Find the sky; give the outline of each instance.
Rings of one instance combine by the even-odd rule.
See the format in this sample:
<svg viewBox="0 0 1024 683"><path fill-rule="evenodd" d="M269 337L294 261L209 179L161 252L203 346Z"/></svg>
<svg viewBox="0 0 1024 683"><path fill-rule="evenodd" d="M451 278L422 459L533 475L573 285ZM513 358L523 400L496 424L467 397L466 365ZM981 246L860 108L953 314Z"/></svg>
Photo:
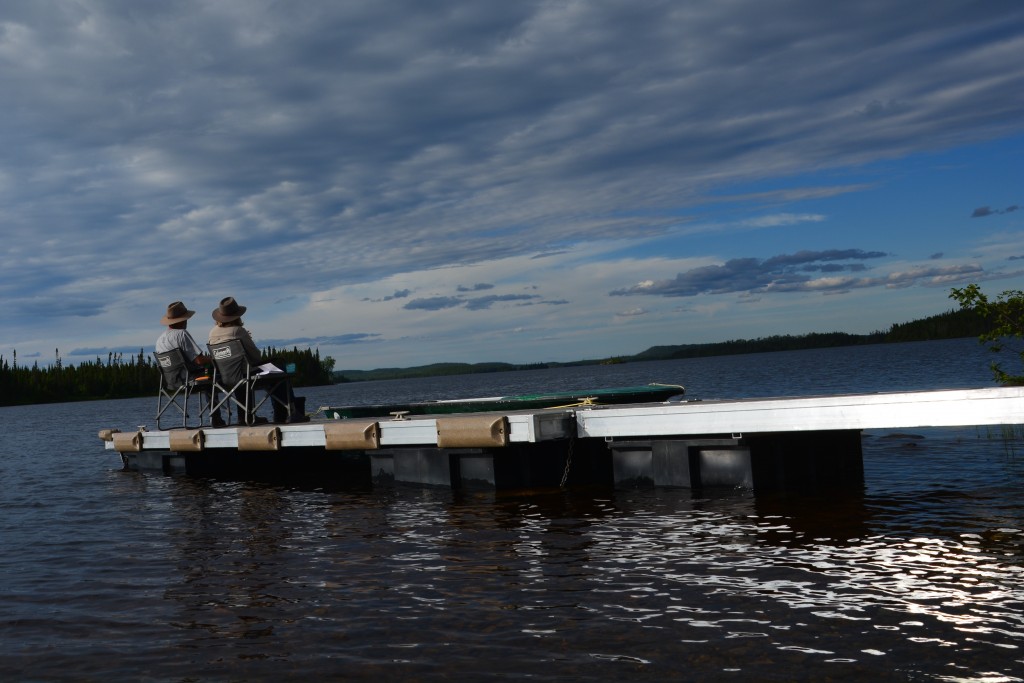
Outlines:
<svg viewBox="0 0 1024 683"><path fill-rule="evenodd" d="M987 293L1024 288L1024 8L1019 0L823 3L818 0L516 0L217 0L10 0L0 4L0 357L43 366L152 351L167 304L180 299L197 312L188 329L204 344L214 310L225 295L248 307L244 322L260 346L316 348L342 369L405 367L436 362L552 362L635 354L652 346L837 331L861 334L951 310L950 288L978 282Z"/></svg>

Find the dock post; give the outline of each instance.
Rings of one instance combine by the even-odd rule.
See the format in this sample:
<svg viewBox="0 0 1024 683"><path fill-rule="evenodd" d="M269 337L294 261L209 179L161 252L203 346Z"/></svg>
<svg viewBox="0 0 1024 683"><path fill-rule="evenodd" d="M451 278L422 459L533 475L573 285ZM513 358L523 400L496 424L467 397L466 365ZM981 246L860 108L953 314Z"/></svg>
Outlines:
<svg viewBox="0 0 1024 683"><path fill-rule="evenodd" d="M608 446L611 451L614 485L622 487L639 487L660 486L690 488L705 486L731 486L750 487L752 483L750 453L735 437L708 437L704 438L672 438L641 440L610 441Z"/></svg>
<svg viewBox="0 0 1024 683"><path fill-rule="evenodd" d="M808 491L859 488L864 485L860 430L827 430L821 431L762 433L716 437L610 441L614 483L620 487L666 486L688 488L715 487L736 487L753 489L755 493L771 491Z"/></svg>
<svg viewBox="0 0 1024 683"><path fill-rule="evenodd" d="M862 489L864 485L863 456L860 430L833 430L829 431L816 431L750 434L744 437L744 441L749 447L752 455L754 487L755 491L815 492L832 489Z"/></svg>

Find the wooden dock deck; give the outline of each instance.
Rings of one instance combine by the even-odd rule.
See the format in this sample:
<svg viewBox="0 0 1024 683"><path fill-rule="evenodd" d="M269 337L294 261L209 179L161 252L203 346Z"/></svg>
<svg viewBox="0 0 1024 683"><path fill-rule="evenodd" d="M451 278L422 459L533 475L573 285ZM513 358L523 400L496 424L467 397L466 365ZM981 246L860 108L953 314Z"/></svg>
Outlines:
<svg viewBox="0 0 1024 683"><path fill-rule="evenodd" d="M100 431L107 449L119 452L127 468L206 473L219 462L229 470L256 463L286 467L316 467L346 454L365 464L374 483L401 482L430 485L510 487L565 484L572 468L624 485L787 487L792 480L856 484L861 471L860 430L985 425L1016 425L1024 423L1024 387L990 388L729 400L690 400L620 406L587 406L451 416L408 416L318 421L293 425L164 430Z"/></svg>

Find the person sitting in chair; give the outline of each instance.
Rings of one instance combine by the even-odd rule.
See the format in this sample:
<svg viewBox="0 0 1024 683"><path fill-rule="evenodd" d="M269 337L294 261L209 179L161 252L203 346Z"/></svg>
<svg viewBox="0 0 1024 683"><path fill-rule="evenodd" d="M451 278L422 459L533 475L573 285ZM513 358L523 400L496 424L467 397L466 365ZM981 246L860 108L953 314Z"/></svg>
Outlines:
<svg viewBox="0 0 1024 683"><path fill-rule="evenodd" d="M168 305L165 315L161 320L161 324L166 325L167 329L160 335L155 344L155 352L164 353L180 348L185 358L194 365L189 371L190 377L197 377L206 374L204 366L210 363L209 358L187 330L187 322L196 312L189 309L180 301L176 301ZM219 410L211 415L211 426L216 427L226 426ZM202 389L208 393L208 400L213 401L212 386L207 386Z"/></svg>
<svg viewBox="0 0 1024 683"><path fill-rule="evenodd" d="M255 368L262 363L261 354L248 331L243 325L242 316L248 308L238 304L234 297L226 297L220 301L220 306L211 313L216 324L210 331L208 340L210 345L235 339L240 341L251 366ZM273 400L274 422L280 424L288 421L287 408L281 403L286 403L292 406L292 422L306 422L309 418L304 413L304 398L296 398L287 385L278 385L272 393L277 400ZM257 423L266 421L262 418L256 418Z"/></svg>

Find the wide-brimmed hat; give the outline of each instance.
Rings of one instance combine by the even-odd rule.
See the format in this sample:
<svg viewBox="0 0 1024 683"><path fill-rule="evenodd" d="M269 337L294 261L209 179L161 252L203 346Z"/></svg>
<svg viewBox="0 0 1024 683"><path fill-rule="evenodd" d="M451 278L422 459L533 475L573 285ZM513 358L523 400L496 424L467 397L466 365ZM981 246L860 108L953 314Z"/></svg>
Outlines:
<svg viewBox="0 0 1024 683"><path fill-rule="evenodd" d="M161 319L161 324L168 325L179 323L187 320L195 314L196 311L188 310L182 301L176 301L168 305L166 315Z"/></svg>
<svg viewBox="0 0 1024 683"><path fill-rule="evenodd" d="M233 297L226 297L220 301L219 307L212 312L213 319L219 322L230 322L241 318L247 309L245 306L239 305Z"/></svg>

